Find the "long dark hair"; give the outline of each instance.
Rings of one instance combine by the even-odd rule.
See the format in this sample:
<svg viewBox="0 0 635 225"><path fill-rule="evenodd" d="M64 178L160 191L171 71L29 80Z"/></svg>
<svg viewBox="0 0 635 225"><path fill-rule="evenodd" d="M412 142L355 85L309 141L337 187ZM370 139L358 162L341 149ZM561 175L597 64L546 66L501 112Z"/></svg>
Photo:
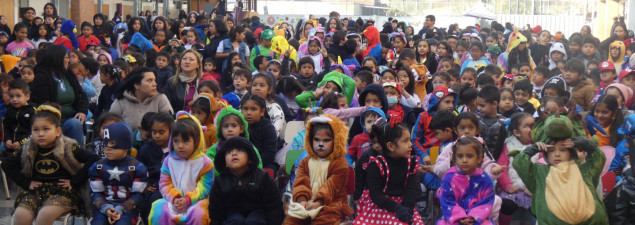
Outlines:
<svg viewBox="0 0 635 225"><path fill-rule="evenodd" d="M43 27L46 29L46 34L44 38L48 41L49 40L51 40L51 32L46 24L42 23L43 24L38 25L36 29L36 33L35 36L38 40L40 38L39 31L40 28ZM38 48L38 46L33 46L36 48Z"/></svg>
<svg viewBox="0 0 635 225"><path fill-rule="evenodd" d="M117 99L123 99L124 97L124 93L126 92L130 92L134 94L135 90L135 89L134 85L138 85L141 84L142 80L144 79L144 75L143 74L147 72L151 72L156 78L156 74L154 70L150 68L143 66L139 66L130 72L123 81L123 84L121 85L119 94L117 95Z"/></svg>
<svg viewBox="0 0 635 225"><path fill-rule="evenodd" d="M138 17L132 17L128 22L127 27L128 25L128 34L129 32L131 37L133 33L134 34L133 26L136 20L140 22L140 28L138 32L145 34L146 28L146 21Z"/></svg>
<svg viewBox="0 0 635 225"><path fill-rule="evenodd" d="M223 36L227 35L229 31L225 23L221 19L217 18L218 19L214 19L212 22L214 25L216 29L216 31L219 36Z"/></svg>
<svg viewBox="0 0 635 225"><path fill-rule="evenodd" d="M46 15L45 12L46 14L45 10L47 6L51 6L53 9L53 15L57 16L58 14L58 12L56 6L52 3L48 2L50 3L46 3L43 8L42 16L45 16Z"/></svg>
<svg viewBox="0 0 635 225"><path fill-rule="evenodd" d="M614 117L613 121L610 125L610 130L607 132L610 137L609 146L616 147L618 143L621 139L621 135L618 135L617 130L622 124L624 121L624 116L621 109L619 107L617 99L615 96L605 94L600 97L594 105L593 105L589 111L589 115L594 115L595 110L598 104L605 104L608 109L611 110Z"/></svg>
<svg viewBox="0 0 635 225"><path fill-rule="evenodd" d="M14 29L10 36L9 41L6 43L10 43L16 40L16 32L17 32L22 29L27 29L27 33L29 29L29 28L26 24L22 23L17 23L16 25L15 23Z"/></svg>
<svg viewBox="0 0 635 225"><path fill-rule="evenodd" d="M65 69L64 60L67 54L66 48L60 45L51 45L42 51L37 54L41 55L35 68L36 73L40 70L52 72L55 76L62 76L66 73L67 69Z"/></svg>

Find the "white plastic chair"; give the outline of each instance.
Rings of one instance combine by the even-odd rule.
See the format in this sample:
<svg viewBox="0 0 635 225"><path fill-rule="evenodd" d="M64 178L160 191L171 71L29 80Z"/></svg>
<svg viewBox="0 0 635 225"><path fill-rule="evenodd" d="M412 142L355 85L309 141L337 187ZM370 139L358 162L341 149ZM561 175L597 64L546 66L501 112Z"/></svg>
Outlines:
<svg viewBox="0 0 635 225"><path fill-rule="evenodd" d="M298 134L298 132L306 128L303 121L291 121L286 124L286 125L284 133L284 139L286 143L290 143L292 142L294 137Z"/></svg>

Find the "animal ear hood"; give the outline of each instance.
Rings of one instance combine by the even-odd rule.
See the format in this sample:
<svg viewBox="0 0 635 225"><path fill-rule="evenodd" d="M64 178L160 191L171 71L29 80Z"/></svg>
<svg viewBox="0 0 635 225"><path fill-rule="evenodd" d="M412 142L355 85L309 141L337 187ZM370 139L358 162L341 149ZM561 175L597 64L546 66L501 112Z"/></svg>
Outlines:
<svg viewBox="0 0 635 225"><path fill-rule="evenodd" d="M346 152L346 144L348 136L348 127L338 118L332 115L328 114L320 114L322 115L312 118L307 124L304 147L311 158L318 158L317 154L313 150L311 134L312 134L311 130L314 125L319 123L328 124L333 132L333 140L334 144L332 153L325 160L332 160L340 158L345 156Z"/></svg>

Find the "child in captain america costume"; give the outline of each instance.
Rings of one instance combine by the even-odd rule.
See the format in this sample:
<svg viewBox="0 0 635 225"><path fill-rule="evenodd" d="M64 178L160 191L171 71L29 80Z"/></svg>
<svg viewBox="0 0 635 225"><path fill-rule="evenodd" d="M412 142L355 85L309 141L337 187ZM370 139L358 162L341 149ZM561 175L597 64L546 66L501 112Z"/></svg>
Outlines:
<svg viewBox="0 0 635 225"><path fill-rule="evenodd" d="M89 170L91 194L91 198L92 202L95 207L94 214L91 224L99 225L102 224L112 224L121 225L136 224L140 210L136 206L141 204L143 200L143 193L147 184L147 168L140 162L128 155L129 150L132 148L132 129L124 122L116 122L105 127L103 135L104 150L106 157L101 159L91 166Z"/></svg>

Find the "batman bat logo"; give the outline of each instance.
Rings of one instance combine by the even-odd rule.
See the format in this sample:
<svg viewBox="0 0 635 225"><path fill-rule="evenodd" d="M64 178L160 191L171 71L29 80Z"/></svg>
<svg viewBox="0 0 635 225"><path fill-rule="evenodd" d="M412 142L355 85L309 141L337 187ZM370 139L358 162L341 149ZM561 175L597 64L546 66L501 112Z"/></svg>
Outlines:
<svg viewBox="0 0 635 225"><path fill-rule="evenodd" d="M42 174L44 174L46 175L55 173L60 167L57 161L48 159L44 159L37 162L35 166L36 171L37 171Z"/></svg>

